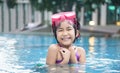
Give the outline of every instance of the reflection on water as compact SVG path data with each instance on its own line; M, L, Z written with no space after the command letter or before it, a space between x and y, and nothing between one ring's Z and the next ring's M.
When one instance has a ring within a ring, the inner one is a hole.
M76 64L72 64L68 65L61 65L47 66L49 65L41 66L36 66L35 70L34 71L34 72L47 73L86 73L85 66L86 65Z
M49 66L45 65L47 50L49 49L47 49L49 45L56 42L54 38L52 36L48 36L24 35L6 35L8 36L4 36L0 37L0 73L40 73L38 72L43 73L120 73L120 39L112 38L94 37L95 36L87 37L81 37L80 42L79 40L75 43L79 46L82 46L86 51L86 56L87 60L86 65L75 64L69 65L53 66Z
M100 72L105 73L114 73L112 72L117 73L119 73L120 72L119 68L120 70L120 64L119 66L120 60L120 52L118 57L117 55L113 57L110 56L119 52L117 51L116 51L115 46L111 47L113 48L111 49L108 47L110 42L107 43L107 40L105 38L97 39L97 38L92 36L92 37L89 38L89 51L87 55L87 66L90 70L90 72L97 73L95 72L99 73L97 72L102 73ZM109 53L112 51L112 52L116 52L115 53ZM116 59L111 59L114 58ZM116 66L114 65L117 64ZM115 43L114 45L116 45ZM109 49L110 51L108 51Z
M90 54L91 56L94 52L95 40L95 36L94 38L93 36L89 38L89 53L92 53Z
M15 44L18 42L14 39L9 39L6 37L0 37L0 73L21 73L19 72L23 73L24 71L24 70L20 70L25 67L19 65L18 63L19 59L19 56L16 55L17 51L16 47L15 49ZM27 72L27 70L25 70L25 72ZM30 73L30 70L29 71Z

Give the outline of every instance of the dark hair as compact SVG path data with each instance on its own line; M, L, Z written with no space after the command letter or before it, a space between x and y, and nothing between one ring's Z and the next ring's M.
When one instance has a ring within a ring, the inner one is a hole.
M73 27L75 30L75 34L76 36L77 30L80 31L80 23L75 19L73 20L75 21ZM57 43L59 43L57 39L57 35L56 32L57 28L61 25L60 24L59 22L58 26L52 26L53 33L57 41ZM80 37L80 32L79 34L76 38L75 36L74 43L76 39ZM55 24L54 22L53 24Z

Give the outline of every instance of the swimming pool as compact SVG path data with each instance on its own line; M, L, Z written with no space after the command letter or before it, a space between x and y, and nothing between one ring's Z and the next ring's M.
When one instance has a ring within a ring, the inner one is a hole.
M120 73L120 38L112 38L96 37L90 36L92 37L87 37L83 36L78 40L75 43L76 45L84 47L86 51L86 55L87 61L86 65L79 65L75 64L62 66L52 66L52 67L45 65L45 63L47 51L48 46L53 43L57 43L56 42L53 36L47 35L30 35L6 34L0 34L0 73L49 73L47 72L52 73Z

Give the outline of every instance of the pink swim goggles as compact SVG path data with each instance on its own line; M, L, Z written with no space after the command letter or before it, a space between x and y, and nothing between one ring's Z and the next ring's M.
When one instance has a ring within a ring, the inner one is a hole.
M71 22L69 23L76 24L76 16L75 12L62 12L60 13L59 13L52 15L52 26L56 26L62 21L67 20Z

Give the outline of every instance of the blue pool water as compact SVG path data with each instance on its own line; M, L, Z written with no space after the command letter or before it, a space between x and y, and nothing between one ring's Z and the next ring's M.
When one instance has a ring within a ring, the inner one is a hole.
M45 35L26 35L4 34L0 34L0 73L49 73L47 72L54 73L120 73L120 38L113 38L95 37L87 37L83 36L78 40L75 43L75 45L80 46L84 48L86 52L86 61L87 59L86 65L80 65L78 64L62 66L48 66L45 64L47 52L48 50L48 46L53 43L57 43L56 42L53 36Z

